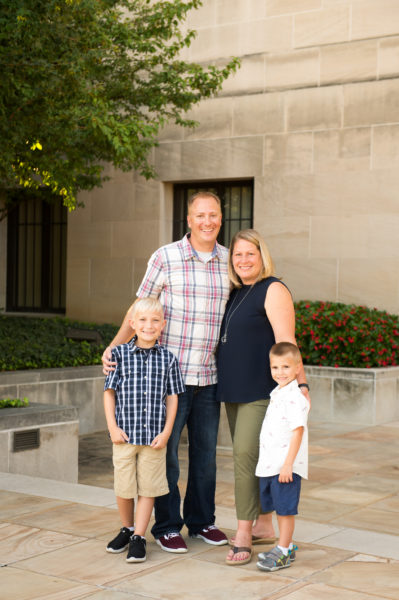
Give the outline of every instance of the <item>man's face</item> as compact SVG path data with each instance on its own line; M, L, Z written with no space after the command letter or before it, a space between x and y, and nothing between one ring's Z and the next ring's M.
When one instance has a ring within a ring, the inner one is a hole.
M213 249L218 234L222 223L222 215L220 207L218 203L214 198L205 196L198 196L190 207L187 218L188 225L191 230L191 243L195 249L207 251Z

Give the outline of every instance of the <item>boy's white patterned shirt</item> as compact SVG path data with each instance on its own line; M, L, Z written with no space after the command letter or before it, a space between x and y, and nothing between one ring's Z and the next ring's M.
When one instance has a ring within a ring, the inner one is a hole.
M215 351L219 338L219 332L230 289L227 266L227 249L216 243L210 260L203 262L192 247L187 234L183 239L160 248L151 256L146 273L137 293L137 297L159 297L165 311L166 325L160 337L160 343L178 357L185 384L203 386L216 383L217 377Z
M304 427L302 442L293 465L293 472L304 478L308 479L308 434L307 421L309 409L309 403L298 387L297 381L295 380L280 389L279 385L271 392L269 405L263 423L260 435L260 447L259 458L255 474L260 477L266 477L279 474L288 452L293 430L301 426Z

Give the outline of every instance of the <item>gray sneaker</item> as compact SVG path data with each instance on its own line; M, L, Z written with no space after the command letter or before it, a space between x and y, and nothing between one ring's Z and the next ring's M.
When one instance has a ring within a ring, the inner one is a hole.
M296 558L296 552L298 549L299 548L295 545L294 544L292 549L288 551L290 560L292 562L294 562ZM259 560L264 560L266 557L268 553L269 552L262 552L257 555Z
M257 566L259 570L270 572L289 567L291 566L291 562L289 554L286 556L277 546L270 551L266 553L263 559L257 562Z
M296 557L296 552L298 549L299 548L295 545L292 546L294 547L290 550L289 548L289 553L290 561L293 562L295 561Z

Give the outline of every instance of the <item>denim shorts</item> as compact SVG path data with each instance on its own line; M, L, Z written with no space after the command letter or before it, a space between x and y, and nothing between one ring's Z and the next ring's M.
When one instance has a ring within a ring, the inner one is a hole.
M298 508L301 486L301 477L297 474L293 472L293 481L288 483L281 483L278 481L279 475L264 477L260 477L260 498L262 510L264 512L276 511L277 515L285 516L298 514Z

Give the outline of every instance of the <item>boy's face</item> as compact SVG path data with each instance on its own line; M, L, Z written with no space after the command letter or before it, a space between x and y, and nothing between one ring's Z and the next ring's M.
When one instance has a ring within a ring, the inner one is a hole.
M134 328L137 335L137 345L143 347L152 347L161 333L166 323L161 313L149 311L147 312L141 312L137 311L132 319L129 321L132 328Z
M281 388L288 384L296 378L299 372L300 368L300 364L295 360L291 354L287 354L282 356L276 356L272 355L270 358L270 363L271 373L274 380L278 383Z

